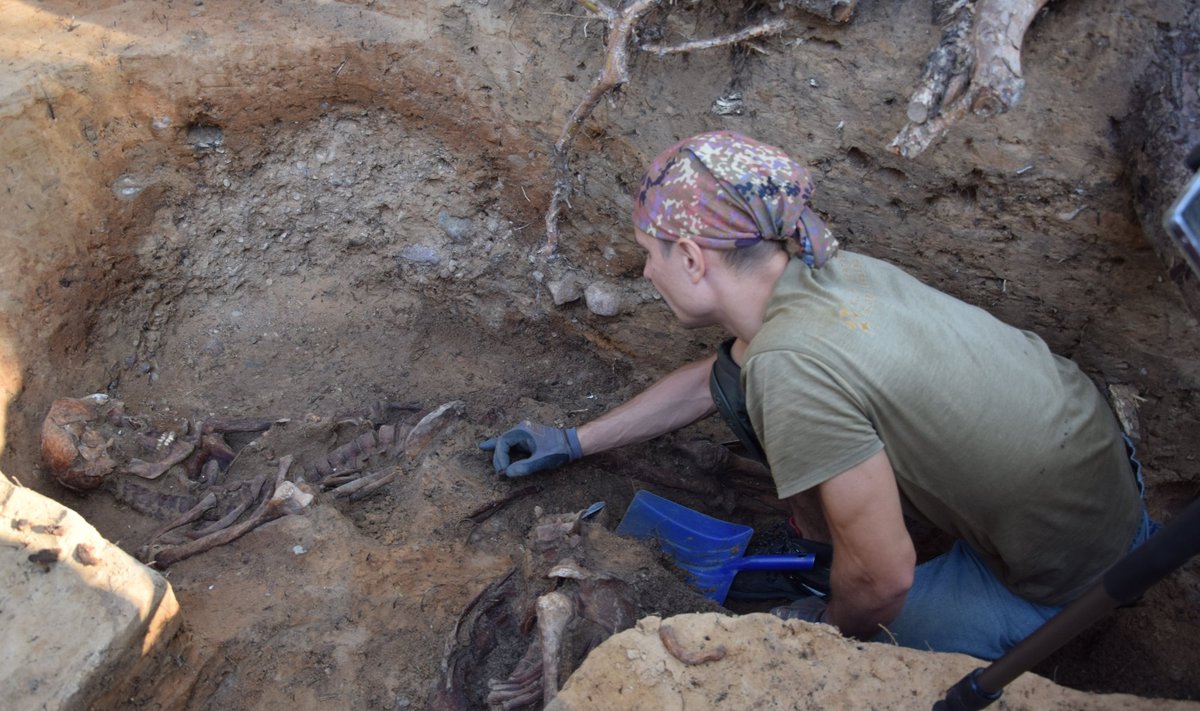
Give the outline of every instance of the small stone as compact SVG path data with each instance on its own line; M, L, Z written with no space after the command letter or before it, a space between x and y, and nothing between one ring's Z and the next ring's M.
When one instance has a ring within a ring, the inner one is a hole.
M558 306L575 301L583 296L583 289L577 278L572 275L569 275L561 279L552 280L546 285L552 297L554 304Z
M202 349L204 353L213 356L218 356L223 354L225 350L224 345L220 338L213 336L205 344Z
M402 250L399 256L400 259L418 264L433 265L437 265L442 261L442 257L436 249L427 245L409 245Z
M135 176L129 175L122 175L113 183L112 188L113 192L118 198L126 200L133 198L145 189L147 182Z
M592 313L602 316L614 316L619 313L621 303L620 294L614 286L600 282L595 282L587 287L584 296L587 307Z
M218 126L206 124L194 124L187 129L187 141L195 150L205 150L218 148L223 145L224 138L222 129Z
M469 236L473 230L472 221L468 218L453 217L447 211L443 210L439 213L438 220L438 224L447 235L453 240L460 241Z

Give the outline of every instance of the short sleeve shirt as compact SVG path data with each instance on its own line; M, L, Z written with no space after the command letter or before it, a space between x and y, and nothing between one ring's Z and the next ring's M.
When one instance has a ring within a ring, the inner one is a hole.
M966 541L1012 591L1042 604L1061 604L1076 597L1128 550L1140 513L1139 496L1116 421L1099 391L1073 362L1052 354L1038 335L1006 325L983 310L956 299L877 259L844 251L818 271L794 258L779 280L765 312L764 325L749 345L742 371L749 415L766 453L780 498L810 489L885 450L894 471L904 511Z

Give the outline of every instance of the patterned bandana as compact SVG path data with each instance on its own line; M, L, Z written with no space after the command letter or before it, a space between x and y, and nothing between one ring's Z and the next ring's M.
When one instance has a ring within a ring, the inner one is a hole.
M822 220L807 206L814 187L809 172L780 149L730 131L704 133L681 141L660 154L647 169L637 193L633 217L636 228L654 238L673 242L686 237L707 248L726 250L752 245L763 239L781 241L791 237L798 242L801 256L810 267L818 268L835 255L839 244Z

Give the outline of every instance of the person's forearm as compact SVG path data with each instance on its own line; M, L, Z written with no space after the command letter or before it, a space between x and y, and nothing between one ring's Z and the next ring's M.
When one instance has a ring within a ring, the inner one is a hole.
M683 366L672 372L635 397L609 412L577 429L583 455L593 454L617 447L646 440L686 426L716 411L708 385L709 376L715 356Z
M871 639L898 616L903 606L911 581L899 580L890 581L872 580L863 575L856 575L839 569L835 550L835 559L831 574L831 599L822 621L837 626L844 635L866 640Z

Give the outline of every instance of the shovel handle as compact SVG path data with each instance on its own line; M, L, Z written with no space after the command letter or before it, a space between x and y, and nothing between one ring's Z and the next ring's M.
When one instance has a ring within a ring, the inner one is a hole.
M747 556L730 561L727 565L728 568L739 571L761 571L770 570L787 571L810 570L815 566L816 557L812 554L807 554L802 556L778 554L780 555L757 555Z

